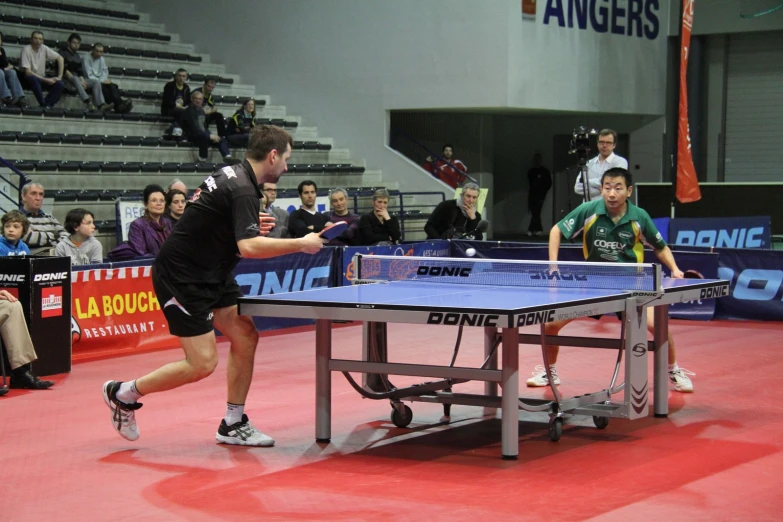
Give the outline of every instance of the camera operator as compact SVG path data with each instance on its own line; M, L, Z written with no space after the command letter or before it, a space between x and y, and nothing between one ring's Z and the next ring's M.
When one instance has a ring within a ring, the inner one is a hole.
M480 191L479 186L475 183L470 182L465 184L458 199L444 201L437 205L425 226L425 230L428 239L450 239L456 237L462 237L470 235L477 240L483 239L482 232L476 230L481 220L481 215L477 210L477 203Z
M574 192L581 197L584 201L602 199L602 194L601 179L603 175L608 169L617 167L627 169L629 164L626 159L613 153L617 143L617 134L614 130L608 129L603 129L598 134L598 143L599 155L587 162L587 176L588 180L587 184L588 190L587 199L585 199L585 190L582 178L583 174L581 171L577 177Z

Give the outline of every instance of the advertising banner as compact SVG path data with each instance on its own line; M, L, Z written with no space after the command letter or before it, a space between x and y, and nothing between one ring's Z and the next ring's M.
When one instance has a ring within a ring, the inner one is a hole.
M718 277L730 281L730 295L717 300L716 318L725 319L768 320L779 321L783 320L783 251L775 250L758 250L720 249L719 254L719 262Z
M687 88L687 71L694 11L695 0L683 0L683 7L681 25L680 80L677 155L676 190L676 198L684 204L701 200L701 195L693 161L689 128Z
M136 266L132 267L73 270L71 331L74 355L83 356L108 351L114 354L138 352L179 346L179 340L169 334L167 323L153 289L151 278L151 266Z
M771 248L771 220L769 216L756 216L752 217L710 218L679 218L671 220L669 226L669 236L673 245L695 247L739 248L756 249L766 249Z

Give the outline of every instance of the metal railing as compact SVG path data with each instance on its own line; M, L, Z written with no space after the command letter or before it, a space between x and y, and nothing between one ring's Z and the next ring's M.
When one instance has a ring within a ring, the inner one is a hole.
M6 160L0 156L0 165L1 165L7 168L14 174L18 176L19 180L17 185L3 173L0 173L0 181L4 182L17 192L17 198L16 200L4 192L0 191L0 211L4 214L10 210L20 208L22 202L21 199L21 188L32 179L23 172L15 167L14 164ZM11 208L6 208L7 204L11 206Z
M465 178L461 185L468 181L478 184L477 180L466 172L448 160L440 154L433 151L425 145L403 131L396 129L391 129L391 137L390 146L394 149L402 153L410 159L414 161L421 162L404 153L396 143L396 140L401 140L410 145L414 146L413 148L419 152L425 154L424 158L431 157L433 165L436 161L441 161Z

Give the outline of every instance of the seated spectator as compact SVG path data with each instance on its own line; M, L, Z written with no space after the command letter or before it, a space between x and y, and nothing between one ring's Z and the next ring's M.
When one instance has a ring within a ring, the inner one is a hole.
M166 192L165 196L166 208L164 214L172 223L176 223L182 215L186 206L186 194L180 190L172 188Z
M142 216L133 221L130 225L128 235L128 243L139 256L156 256L165 240L170 235L172 228L172 222L162 217L165 210L165 198L163 188L157 185L152 184L145 187L143 194L143 199L145 210Z
M288 225L289 215L287 210L274 204L276 200L277 192L277 183L263 182L261 188L266 202L261 204L263 211L271 215L276 219L274 225L267 237L282 238L287 238L291 237L289 232Z
M174 118L174 124L164 133L178 136L182 134L179 121L185 109L191 102L191 92L186 80L188 75L186 69L180 68L175 72L173 80L165 84L161 104L161 114L164 116L169 116Z
M20 65L24 74L24 80L28 87L33 91L40 107L51 108L59 101L64 85L62 81L64 70L64 61L62 57L47 46L43 44L44 36L41 31L36 30L31 34L30 43L21 50ZM55 60L57 64L57 76L46 76L46 64L47 60ZM43 97L43 90L47 90L47 97Z
M179 190L187 196L188 191L187 187L183 181L178 178L174 178L169 185L166 190L167 195L170 190L175 189Z
M109 71L103 57L104 47L100 42L93 44L89 54L83 58L83 70L86 83L92 87L95 99L95 103L102 111L111 110L123 114L131 111L133 106L132 101L121 97L118 85L112 82L108 77ZM99 84L99 88L95 87Z
M10 364L11 372L10 385L11 389L45 389L52 386L54 382L39 379L32 371L31 365L37 358L24 315L21 303L8 290L0 289L0 333Z
M288 226L291 237L298 238L303 237L312 232L321 232L328 222L327 217L317 211L316 207L317 187L314 181L308 180L304 180L298 186L298 191L301 202L300 208L294 211L289 215Z
M72 266L84 265L92 263L99 263L103 261L103 246L94 236L95 229L94 216L90 211L80 208L69 210L65 218L65 228L71 235L58 243L55 249L55 255L61 257L71 257Z
M336 223L344 220L348 224L348 228L338 237L329 241L327 244L337 246L349 246L354 244L358 239L359 222L362 217L357 214L349 212L349 203L347 191L342 188L336 188L330 191L329 200L330 198L331 211L324 213L330 223Z
M64 229L57 219L51 215L43 212L42 208L44 197L44 188L40 183L32 182L22 186L22 197L23 205L20 209L29 221L29 229L23 238L33 255L40 254L48 254L51 249L55 247L58 242L68 236L68 232Z
M0 237L0 256L21 256L30 255L30 250L21 238L26 234L29 227L29 222L25 216L17 210L12 210L4 215L1 220L2 226L2 237Z
M475 230L481 218L481 214L477 210L477 204L480 190L477 184L471 182L464 185L461 195L456 199L446 200L438 204L425 225L425 230L428 239L449 239ZM478 240L484 239L481 232L476 232L474 238Z
M88 110L96 110L96 104L105 110L103 100L100 83L95 81L88 84L83 75L83 64L81 55L78 53L81 43L81 37L76 33L72 33L68 38L66 47L59 52L65 61L64 76L64 80L66 84L74 89ZM95 105L85 90L87 87L91 89L95 101Z
M202 106L204 97L201 92L196 91L191 96L191 104L180 114L180 124L185 136L198 147L198 161L203 162L208 161L208 154L210 146L213 146L219 150L225 162L230 164L234 164L240 161L232 158L226 139L210 132L206 130L205 124L206 116Z
M27 102L24 93L14 66L10 63L2 46L3 35L0 32L0 99L5 105L10 106L14 105L18 107L23 108L27 106Z
M250 134L255 125L256 112L254 99L250 99L245 101L243 105L228 121L227 133L226 137L229 143L233 146L246 148Z
M382 243L386 243L397 244L401 238L400 226L397 218L390 216L387 210L389 199L389 192L385 189L377 189L372 197L373 210L369 213L362 216L359 223L359 245L372 245Z
M457 159L453 158L453 147L449 144L445 144L442 150L443 158L436 161L430 156L427 157L423 168L429 172L435 177L443 181L453 188L456 188L467 179L464 174L467 173L467 168L463 162Z
M206 115L205 122L205 128L208 128L213 121L216 124L217 134L222 137L226 136L226 128L224 116L217 111L212 97L212 93L215 87L216 83L215 79L211 78L206 78L202 87L193 90L192 92L201 92L204 97L203 109Z

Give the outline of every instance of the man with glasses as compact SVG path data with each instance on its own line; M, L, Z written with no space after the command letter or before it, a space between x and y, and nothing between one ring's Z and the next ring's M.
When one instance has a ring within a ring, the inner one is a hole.
M585 189L582 178L582 172L578 175L574 189L575 193L581 197L584 201L591 201L602 199L602 192L601 179L604 173L611 168L618 168L628 169L628 163L626 159L613 153L617 143L617 133L611 129L604 129L599 132L598 139L599 155L587 162L587 199L585 199Z
M266 199L267 206L262 210L275 218L275 222L274 226L267 237L282 238L286 238L290 237L288 230L288 221L289 215L287 210L273 205L276 199L277 193L277 183L264 182L262 187L263 193Z

